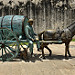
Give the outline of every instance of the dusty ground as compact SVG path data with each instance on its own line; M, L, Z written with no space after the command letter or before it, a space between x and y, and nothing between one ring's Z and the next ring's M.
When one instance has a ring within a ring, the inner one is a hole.
M29 56L29 61L25 61L21 59L15 59L14 61L10 61L9 63L9 61L5 62L0 61L0 75L75 75L75 42L71 42L70 47L70 51L72 55L73 56L66 60L64 58L65 48L64 44L60 45L54 45L56 44L50 45L49 44L49 48L51 48L52 52L52 56L50 57L48 56L48 52L45 48L46 59L42 60L40 54L41 56L41 52L37 52L36 47L35 45L34 52L34 54L37 56L34 58L30 58Z

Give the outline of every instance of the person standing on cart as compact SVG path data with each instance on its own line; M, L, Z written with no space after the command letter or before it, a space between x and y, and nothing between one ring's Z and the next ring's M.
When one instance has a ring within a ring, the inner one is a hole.
M30 50L31 56L32 57L34 57L33 50L33 42L35 41L37 44L38 52L40 48L40 44L39 40L35 40L37 39L34 37L38 35L34 33L32 25L33 25L33 19L29 19L28 22L28 23L25 28L25 32L27 41L28 41Z

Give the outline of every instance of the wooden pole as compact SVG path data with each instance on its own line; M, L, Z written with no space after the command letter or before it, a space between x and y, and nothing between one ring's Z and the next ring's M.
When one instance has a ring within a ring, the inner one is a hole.
M64 28L64 0L63 1L63 13L62 11L63 15L63 24L62 28Z

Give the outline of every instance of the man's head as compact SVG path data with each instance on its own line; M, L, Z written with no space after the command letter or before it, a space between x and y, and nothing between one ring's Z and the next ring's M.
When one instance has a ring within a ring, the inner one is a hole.
M33 19L29 19L28 22L30 25L33 25Z

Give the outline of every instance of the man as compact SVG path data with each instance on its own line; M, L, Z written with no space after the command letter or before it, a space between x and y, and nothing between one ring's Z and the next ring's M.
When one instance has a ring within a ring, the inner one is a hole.
M34 57L33 50L33 42L35 41L37 43L37 47L39 51L40 45L39 40L36 40L35 36L37 35L35 34L32 27L33 23L33 19L29 19L28 23L25 28L25 32L28 43L29 41L29 45L31 56L32 57Z

